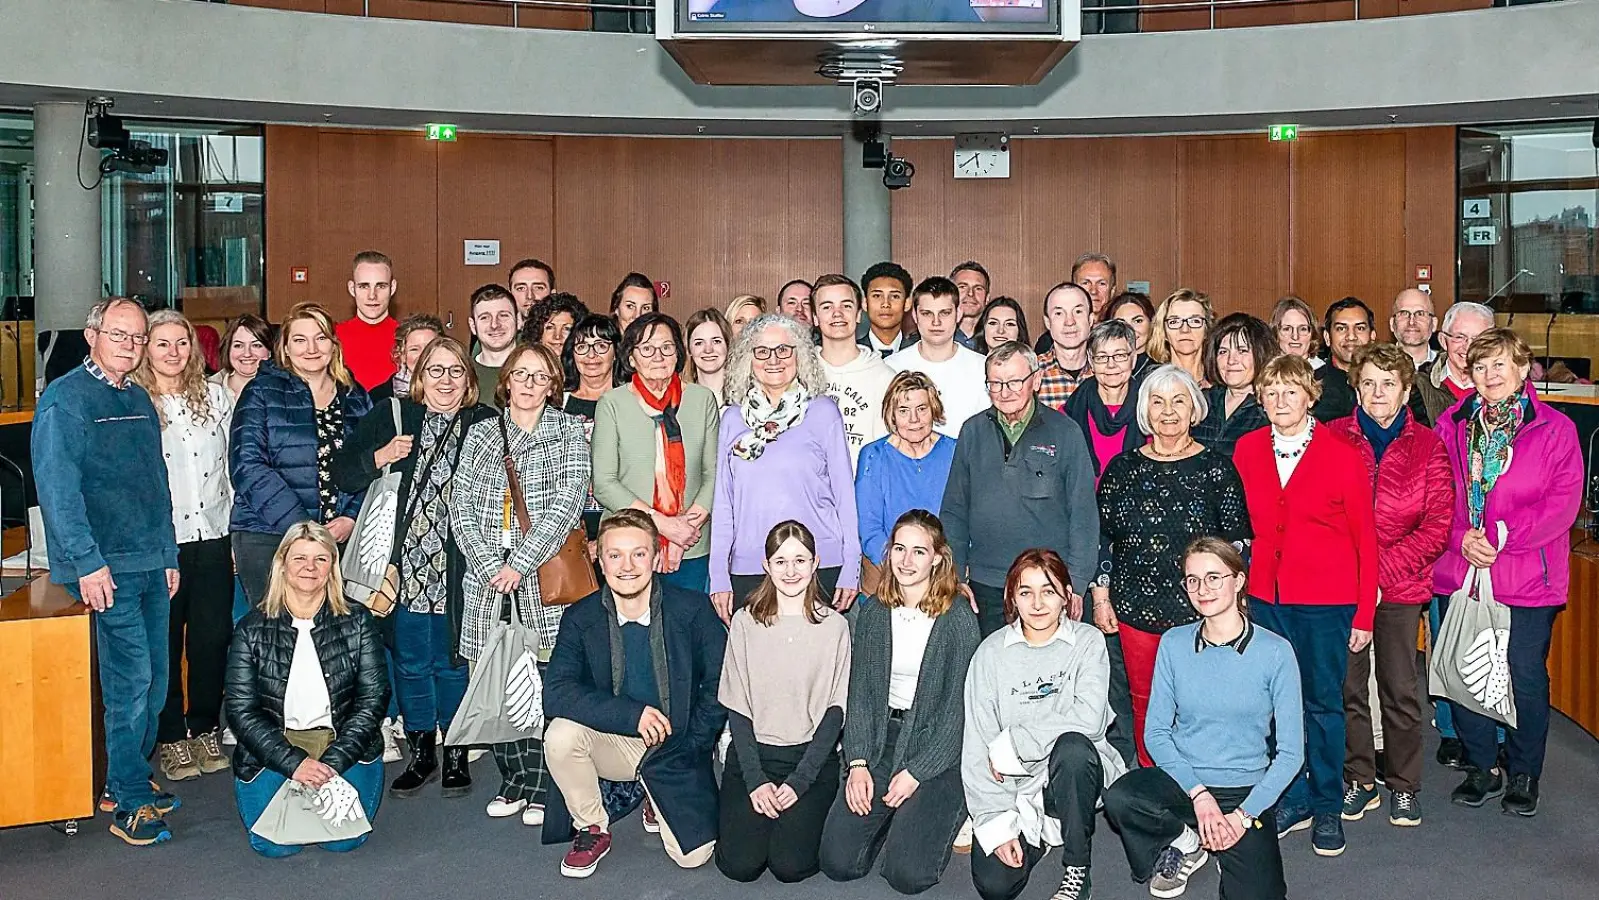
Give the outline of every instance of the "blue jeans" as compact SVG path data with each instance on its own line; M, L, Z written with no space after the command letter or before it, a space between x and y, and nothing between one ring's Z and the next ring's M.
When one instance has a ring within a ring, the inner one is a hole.
M401 605L394 613L394 648L392 652L395 694L408 731L431 731L437 728L448 729L464 697L468 684L467 667L451 665L452 639L447 615L440 614L416 613Z
M1293 647L1299 667L1305 712L1306 768L1308 777L1297 777L1284 793L1280 806L1287 810L1308 808L1314 814L1337 814L1342 809L1343 773L1346 745L1343 688L1347 673L1348 645L1356 605L1282 605L1254 600L1249 607L1255 623L1287 639Z
M235 798L240 816L248 831L262 815L279 789L288 779L272 770L262 769L251 782L235 779ZM359 793L368 821L375 825L375 816L381 801L384 776L383 765L379 759L369 762L357 763L341 774ZM257 853L270 858L280 858L297 854L304 848L300 845L280 845L249 832L250 845ZM355 838L314 845L331 852L347 852L364 844L370 834Z
M168 640L170 601L164 569L133 573L113 573L116 586L112 605L105 611L93 614L101 691L103 700L107 766L106 791L116 800L118 813L130 812L155 801L149 758L156 744L160 713L165 703L169 680ZM74 599L82 600L77 584L65 586Z
M707 593L709 585L709 555L689 559L684 559L676 572L660 575L663 581L679 587L701 593Z

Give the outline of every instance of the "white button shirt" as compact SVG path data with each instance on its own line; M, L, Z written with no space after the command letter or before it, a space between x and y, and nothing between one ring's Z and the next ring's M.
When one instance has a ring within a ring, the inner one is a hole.
M226 387L207 381L207 391L212 414L201 420L194 415L182 395L164 395L158 399L165 424L162 431L163 453L168 473L177 543L183 543L221 538L227 536L233 495L228 468L228 439L234 401Z

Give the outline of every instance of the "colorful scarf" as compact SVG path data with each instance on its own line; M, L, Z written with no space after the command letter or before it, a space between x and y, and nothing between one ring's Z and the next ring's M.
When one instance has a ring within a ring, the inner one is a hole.
M741 409L743 421L752 430L735 440L731 450L738 458L753 461L761 456L767 444L803 421L810 397L808 390L797 380L773 403L758 384L751 384Z
M1473 528L1482 528L1486 497L1511 463L1513 441L1525 419L1530 403L1527 393L1523 391L1502 401L1488 402L1478 396L1470 421L1468 435L1468 465L1467 480L1469 517Z
M686 480L686 461L681 429L677 416L682 397L682 385L680 377L674 373L662 397L656 397L636 372L632 378L632 387L657 425L654 486L652 506L665 516L677 516L682 512ZM662 551L667 550L667 539L661 536Z

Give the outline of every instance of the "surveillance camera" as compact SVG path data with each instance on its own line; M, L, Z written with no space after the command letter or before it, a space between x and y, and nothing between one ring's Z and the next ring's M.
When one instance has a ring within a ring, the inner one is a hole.
M884 166L883 185L890 190L896 190L906 188L910 186L915 173L915 167L909 160L889 155Z
M880 109L882 101L883 83L876 79L858 79L852 83L853 91L853 108L854 114L863 116L873 114Z

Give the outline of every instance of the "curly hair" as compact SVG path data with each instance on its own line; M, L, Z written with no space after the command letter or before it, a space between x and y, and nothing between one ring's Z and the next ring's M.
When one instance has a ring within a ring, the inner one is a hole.
M179 376L182 398L196 421L209 423L218 412L212 407L203 361L194 326L181 312L171 309L161 309L149 314L147 332L153 339L155 328L167 325L177 325L182 327L190 344L190 352L188 360ZM146 352L130 377L157 400L162 396L157 388L157 379L151 363L152 353ZM157 402L155 406L160 424L163 429L169 424L162 404Z
M545 325L558 314L565 312L571 317L573 326L582 321L589 315L589 311L576 295L565 292L554 292L532 306L518 338L524 343L535 343L540 341Z
M743 404L753 383L753 349L760 336L767 328L776 327L784 329L795 349L797 380L814 397L823 395L827 384L827 378L809 328L786 316L776 313L766 313L748 323L733 344L725 370L725 400L730 404Z

